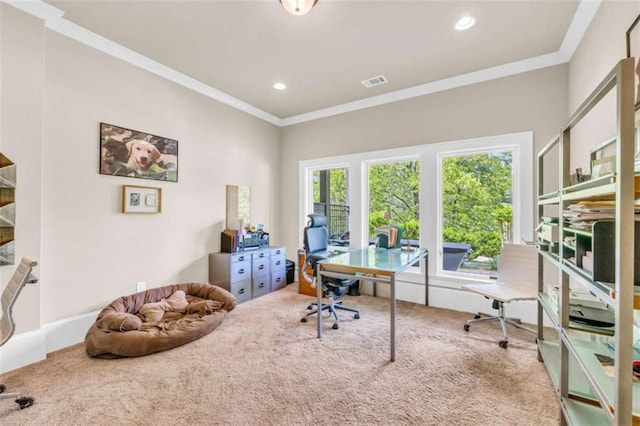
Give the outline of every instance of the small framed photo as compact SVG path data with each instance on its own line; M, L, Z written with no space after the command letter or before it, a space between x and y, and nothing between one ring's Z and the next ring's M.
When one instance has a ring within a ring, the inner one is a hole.
M161 188L148 187L128 185L123 185L122 196L122 213L161 213Z

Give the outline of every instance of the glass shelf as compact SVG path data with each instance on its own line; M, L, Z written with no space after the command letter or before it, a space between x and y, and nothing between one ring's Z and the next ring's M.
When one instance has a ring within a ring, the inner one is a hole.
M562 398L562 409L565 415L569 420L569 424L582 425L604 425L609 424L613 421L601 407L597 406L570 398Z
M614 392L615 384L614 377L609 376L596 356L596 354L614 358L616 354L604 343L611 338L573 330L564 330L562 337L565 344L574 358L581 367L591 386L589 386L599 398L603 406L610 407L615 406L615 396ZM634 378L633 387L633 416L640 414L640 380ZM589 391L586 387L583 391L588 395ZM629 375L633 374L629 365Z
M562 201L599 200L613 200L616 192L616 186L617 174L611 174L563 188ZM636 189L635 194L636 199L640 197L640 171L635 173L634 184Z
M538 204L542 205L547 204L558 204L560 200L560 195L559 191L555 191L550 193L544 194L538 196Z
M560 324L558 312L559 312L559 308L555 300L547 293L539 293L539 301L548 317L552 323L553 327L557 329L560 328ZM586 332L598 334L605 336L614 336L614 327L597 327L575 321L570 321L569 326L570 329Z

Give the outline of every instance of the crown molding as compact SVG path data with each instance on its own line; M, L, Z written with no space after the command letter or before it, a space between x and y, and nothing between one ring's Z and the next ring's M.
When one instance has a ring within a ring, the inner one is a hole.
M149 58L71 22L63 18L64 12L41 0L0 0L5 3L43 20L47 28L157 75L196 92L280 127L284 127L400 101L521 73L531 71L569 62L583 37L603 0L581 0L558 51L551 53L419 85L376 96L313 111L285 118L280 118Z

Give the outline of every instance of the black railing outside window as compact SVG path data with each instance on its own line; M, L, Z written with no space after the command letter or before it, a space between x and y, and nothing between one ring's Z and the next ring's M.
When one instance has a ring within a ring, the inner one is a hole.
M327 217L328 228L329 234L332 239L348 240L348 223L349 205L331 204L316 202L314 205L314 213L323 215Z

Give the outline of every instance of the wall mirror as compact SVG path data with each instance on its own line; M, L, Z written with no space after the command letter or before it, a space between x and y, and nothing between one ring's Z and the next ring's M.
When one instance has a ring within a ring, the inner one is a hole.
M231 229L238 230L250 224L251 216L251 190L249 186L226 185L226 228Z

